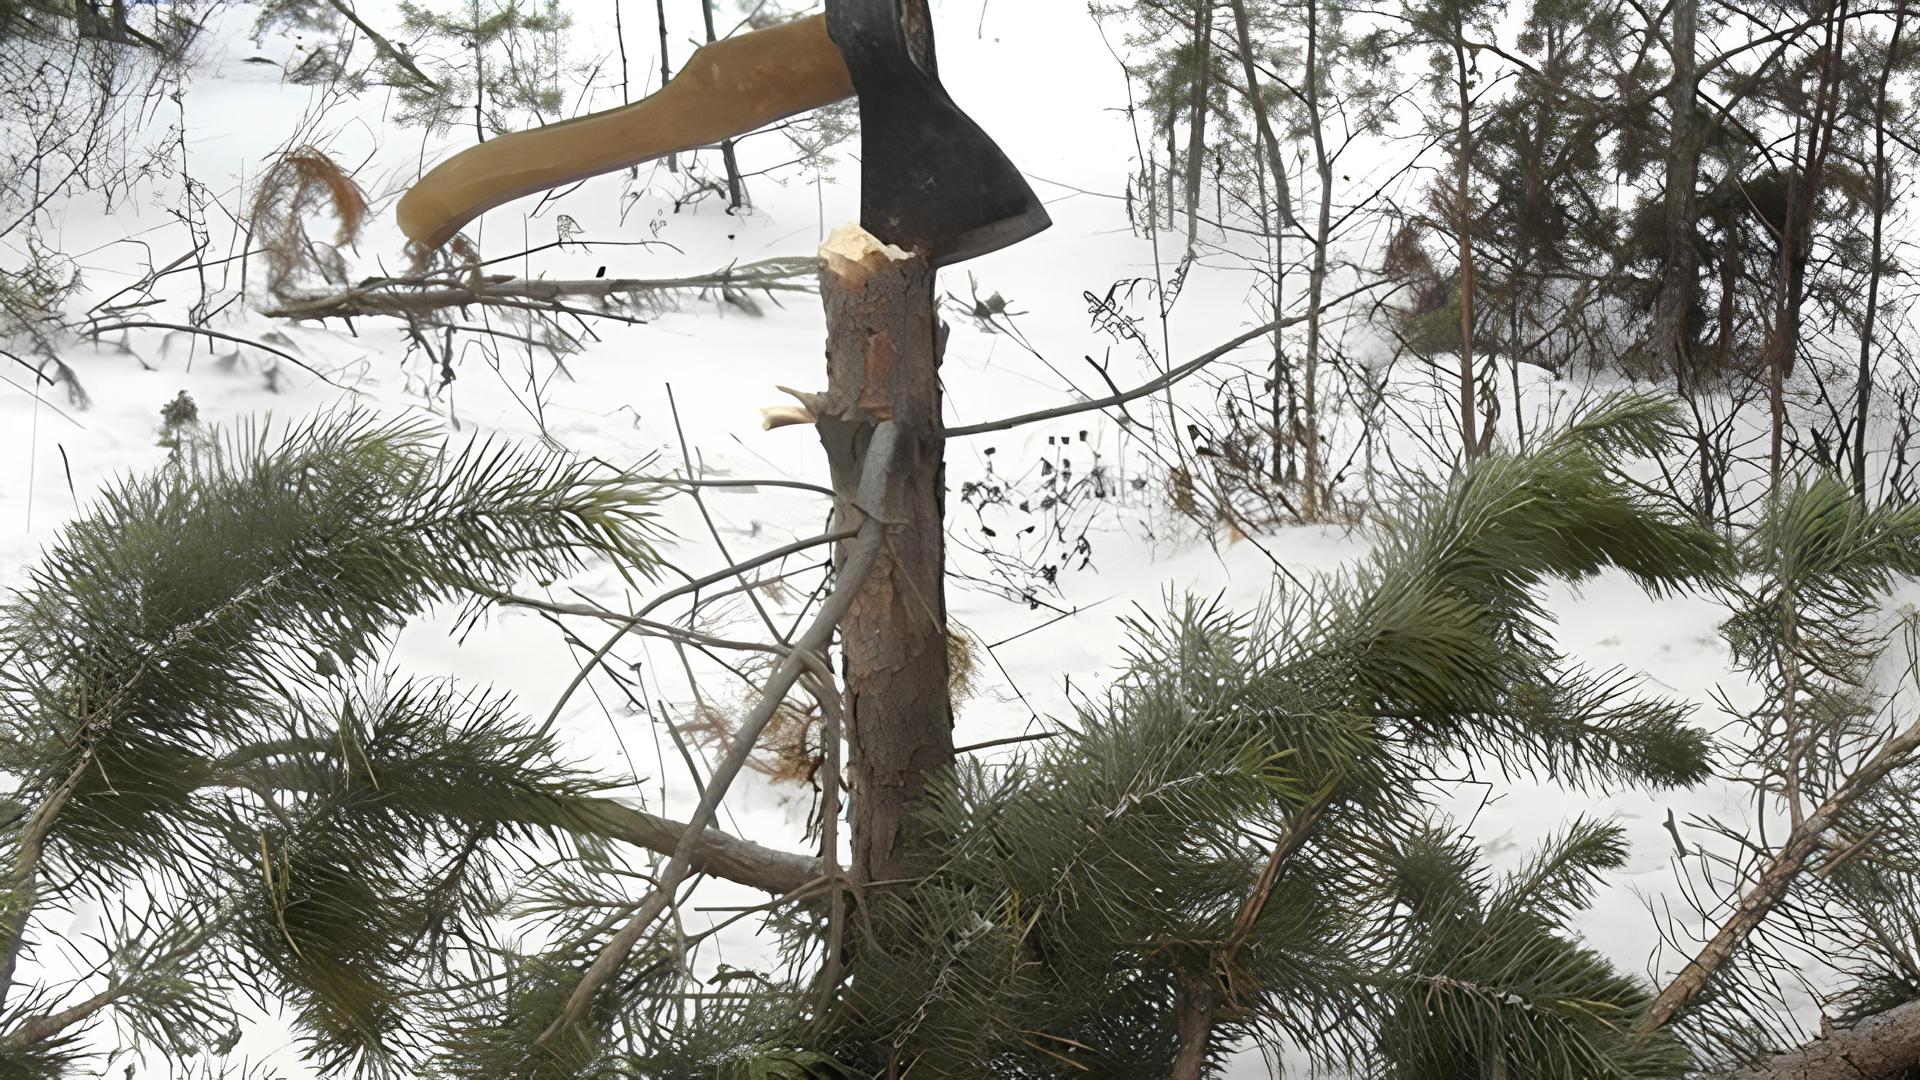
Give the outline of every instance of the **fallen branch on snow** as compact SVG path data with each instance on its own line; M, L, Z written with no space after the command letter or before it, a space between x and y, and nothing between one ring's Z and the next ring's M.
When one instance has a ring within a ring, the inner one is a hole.
M674 293L719 293L720 299L757 315L752 293L814 292L819 263L811 257L769 259L688 277L659 279L609 278L548 280L516 278L509 275L463 275L441 272L415 277L371 278L345 290L288 296L266 315L294 320L386 316L416 318L442 310L484 306L556 311L587 315L614 314L618 308L666 309ZM605 312L574 308L563 303L570 300L594 301L606 308Z

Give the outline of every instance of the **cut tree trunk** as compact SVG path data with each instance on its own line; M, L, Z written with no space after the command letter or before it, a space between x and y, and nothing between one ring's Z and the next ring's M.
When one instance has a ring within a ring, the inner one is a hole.
M828 392L801 396L816 418L838 491L851 492L875 425L891 419L899 431L899 448L885 505L857 509L887 516L888 544L842 625L844 675L847 691L853 871L859 883L895 881L916 875L927 847L910 813L931 775L951 767L954 758L944 586L943 475L944 447L939 372L944 335L936 314L933 270L922 258L885 245L857 226L839 229L823 248L821 288L828 324Z

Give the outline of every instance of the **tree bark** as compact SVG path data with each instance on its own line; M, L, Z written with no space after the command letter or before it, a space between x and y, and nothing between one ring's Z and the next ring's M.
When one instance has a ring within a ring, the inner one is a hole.
M1306 67L1303 77L1311 140L1314 148L1319 195L1308 291L1309 314L1303 376L1303 413L1298 434L1305 453L1302 477L1301 516L1310 522L1321 516L1322 469L1318 419L1318 372L1321 358L1323 303L1331 229L1332 162L1325 141L1320 99L1318 0L1305 0L1307 19Z
M1671 43L1673 76L1668 92L1670 142L1667 155L1663 219L1665 247L1661 281L1654 312L1653 339L1657 357L1671 366L1682 393L1689 392L1695 377L1688 320L1697 303L1699 273L1697 244L1696 195L1699 152L1696 131L1697 74L1696 37L1698 0L1674 0Z
M939 369L944 336L936 314L933 271L923 258L889 247L856 226L840 229L823 248L821 287L828 323L828 392L802 397L815 416L838 490L859 473L874 425L891 419L899 432L899 448L885 506L861 509L888 515L889 543L842 626L844 676L847 690L853 870L857 882L896 881L918 873L925 844L911 813L930 776L951 766L954 758L944 595L943 442Z
M1213 0L1195 0L1195 19L1193 28L1194 68L1189 106L1189 132L1185 183L1187 246L1189 253L1193 250L1197 234L1199 197L1204 159L1211 54Z
M1175 1016L1177 1028L1177 1048L1171 1075L1172 1080L1201 1080L1205 1071L1216 1010L1221 1002L1217 982L1210 973L1195 975L1181 973L1176 976Z
M1456 139L1456 204L1455 211L1460 267L1461 343L1458 374L1459 414L1463 455L1468 461L1478 457L1485 448L1477 430L1478 398L1474 366L1473 335L1476 277L1471 231L1471 202L1470 173L1473 150L1471 119L1471 102L1464 39L1464 27L1456 14L1453 25L1458 117Z
M1920 1002L1913 1002L1870 1018L1853 1027L1829 1032L1800 1049L1768 1058L1732 1072L1720 1074L1720 1080L1893 1080L1920 1062Z
M1773 421L1770 448L1770 479L1777 490L1784 470L1784 431L1787 421L1785 386L1797 361L1806 288L1806 271L1813 251L1813 237L1823 185L1824 167L1836 133L1839 92L1839 39L1846 20L1846 0L1840 0L1824 12L1823 57L1803 165L1797 150L1789 177L1787 206L1780 237L1780 276L1775 323L1769 340L1770 401Z
M1856 497L1864 504L1867 499L1866 443L1872 388L1872 356L1879 302L1885 214L1890 197L1887 149L1887 106L1888 88L1904 27L1906 4L1897 5L1894 24L1876 89L1874 175L1868 297L1860 345L1853 441L1852 467Z
M743 182L738 167L735 139L729 138L721 141L721 148L727 180L730 209L735 210L741 209L744 204ZM713 8L713 0L702 0L707 43L714 43L717 39Z

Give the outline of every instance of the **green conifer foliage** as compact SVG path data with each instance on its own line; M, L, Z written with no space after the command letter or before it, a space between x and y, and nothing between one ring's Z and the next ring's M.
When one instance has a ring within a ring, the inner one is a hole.
M449 450L422 427L339 411L275 432L265 426L178 442L171 462L154 474L120 480L63 533L0 613L0 766L14 782L0 948L13 1020L2 1051L51 1076L74 1064L76 1028L108 1005L134 1041L183 1058L218 1046L234 1025L235 994L288 1004L315 1063L328 1075L394 1075L429 1003L414 990L472 969L466 955L490 939L513 861L580 824L583 801L604 785L561 759L551 732L522 721L498 698L383 674L377 657L409 616L532 576L546 581L607 559L644 576L657 565L650 485L604 468L486 440ZM102 997L25 981L27 954L56 944L46 921L90 904L111 911Z

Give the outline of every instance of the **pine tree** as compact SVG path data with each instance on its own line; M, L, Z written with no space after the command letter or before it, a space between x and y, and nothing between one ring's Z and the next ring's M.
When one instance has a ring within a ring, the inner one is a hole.
M410 615L533 575L550 578L607 558L642 576L656 568L650 485L604 469L490 442L445 449L419 424L384 424L348 411L281 428L245 427L220 438L172 408L173 460L154 475L120 480L64 532L0 614L0 767L9 779L5 903L0 910L0 1068L14 1076L75 1076L88 1062L80 1031L110 1015L128 1039L179 1060L232 1047L244 998L281 1000L291 1008L311 1060L329 1075L394 1075L434 1005L414 988L459 981L491 938L509 885L536 855L573 836L613 832L599 779L563 759L550 729L524 721L499 697L383 671L383 646ZM45 981L59 924L89 905L105 911L99 969L75 983Z
M631 909L632 847L669 851L679 830L601 797L607 781L564 760L553 733L489 694L382 670L381 644L426 604L506 596L517 576L550 578L606 558L643 577L658 566L647 481L500 444L445 451L422 430L338 413L270 434L204 432L184 402L170 408L172 461L153 476L121 481L61 537L0 617L10 828L2 1063L17 1076L77 1075L91 1029L111 1015L130 1044L181 1057L231 1048L243 993L288 1004L311 1062L327 1075L559 1077L1202 1077L1245 1039L1370 1077L1670 1077L1794 1045L1773 977L1781 948L1821 952L1844 979L1848 1019L1911 1001L1904 913L1911 910L1909 788L1920 732L1870 678L1888 638L1872 620L1895 577L1920 572L1920 511L1862 509L1841 480L1814 477L1782 497L1736 551L1624 477L1637 458L1667 451L1681 418L1672 402L1625 396L1606 399L1520 453L1496 450L1379 516L1370 555L1346 572L1283 584L1249 613L1185 595L1134 619L1120 676L1022 758L936 777L918 813L934 854L922 876L847 893L844 878L715 836L700 863L778 894L764 912L780 946L768 964L693 984L672 924L657 925L578 1020L556 1027L584 967ZM1698 784L1726 749L1624 673L1583 668L1556 649L1542 587L1620 572L1654 595L1706 587L1732 597L1735 661L1765 689L1742 760L1791 826L1746 882L1748 924L1662 989L1620 969L1580 940L1580 913L1627 856L1620 827L1586 817L1567 822L1514 870L1491 873L1462 826L1441 813L1442 776L1462 764L1594 792ZM51 921L87 902L107 909L102 968L73 985L49 982L33 950Z

